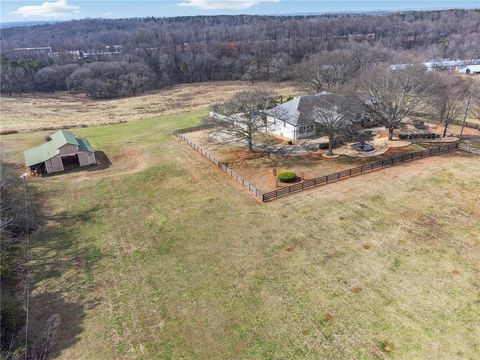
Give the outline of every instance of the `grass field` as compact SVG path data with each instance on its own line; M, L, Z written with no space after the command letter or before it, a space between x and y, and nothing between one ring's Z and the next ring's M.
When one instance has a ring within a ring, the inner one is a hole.
M468 122L479 124L480 124L480 119L472 117L467 117L466 120ZM460 121L463 121L463 119L460 119Z
M34 179L30 181L43 226L32 237L32 328L38 333L41 322L54 312L61 316L54 357L65 359L475 359L480 351L480 162L477 156L459 153L420 160L288 197L265 205L257 203L245 191L191 149L171 136L172 129L195 124L205 113L200 111L116 125L74 130L79 135L87 137L97 149L105 151L114 164L107 169ZM44 133L35 132L2 136L3 160L19 164L22 150L41 141ZM383 350L386 342L394 349L389 353Z
M177 85L162 90L154 91L135 97L99 101L89 99L83 94L68 94L68 93L25 95L21 97L0 96L0 103L2 111L1 131L16 130L25 131L66 126L94 126L102 124L118 123L147 118L160 115L176 113L180 111L195 111L206 108L217 102L223 101L231 97L237 92L261 87L276 91L280 95L299 95L299 90L295 83L289 82L276 83L270 82L256 82L253 88L250 82L240 81L218 81Z

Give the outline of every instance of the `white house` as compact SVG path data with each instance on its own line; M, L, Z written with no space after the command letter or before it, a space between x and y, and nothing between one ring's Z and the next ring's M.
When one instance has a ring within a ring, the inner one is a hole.
M460 73L473 75L474 74L480 74L480 65L470 65L465 67L464 67L460 69L459 70Z
M267 132L289 139L301 139L318 135L317 126L313 118L313 114L314 108L322 105L321 96L339 96L327 92L323 92L316 95L308 95L296 97L292 100L266 111L267 117L266 121L267 127ZM365 117L362 110L359 105L352 117L352 123L359 123ZM350 112L354 105L352 100Z
M288 139L299 139L313 137L319 135L319 131L317 124L314 120L313 112L316 107L320 107L325 103L326 99L321 97L328 97L332 100L338 103L348 104L348 112L352 114L351 124L359 124L369 116L365 113L362 106L355 100L331 93L323 92L316 95L309 95L299 96L287 102L265 111L263 131ZM229 117L215 112L210 112L210 117L222 120L236 121L236 118L240 120L243 115L242 113L235 114Z
M309 137L316 134L316 125L312 119L312 114L315 104L316 96L314 95L298 96L292 100L266 111L267 116L268 132L290 139L296 139Z

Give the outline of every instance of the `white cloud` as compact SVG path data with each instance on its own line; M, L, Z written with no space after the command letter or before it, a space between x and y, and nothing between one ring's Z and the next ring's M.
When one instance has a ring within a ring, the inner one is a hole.
M261 3L272 2L279 2L280 0L226 0L185 0L177 4L179 5L177 6L194 7L211 10L214 9L246 9Z
M30 17L55 18L60 18L72 13L79 13L79 7L74 5L69 5L66 0L59 0L51 2L44 2L40 5L31 5L19 7L16 11L12 12L25 18Z

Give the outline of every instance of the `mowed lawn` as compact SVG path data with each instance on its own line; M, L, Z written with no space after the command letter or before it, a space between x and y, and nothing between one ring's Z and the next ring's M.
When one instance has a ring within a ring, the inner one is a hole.
M32 327L38 334L43 321L53 314L61 315L53 357L63 359L476 359L480 351L480 157L459 153L424 159L298 194L267 204L259 203L221 172L170 134L174 128L196 124L205 113L201 111L105 127L75 129L76 134L87 137L97 149L105 151L114 164L105 170L69 174L29 180L43 225L32 237ZM39 143L45 133L12 134L1 138L6 161L21 162L21 149ZM385 343L392 347L391 353L383 350Z

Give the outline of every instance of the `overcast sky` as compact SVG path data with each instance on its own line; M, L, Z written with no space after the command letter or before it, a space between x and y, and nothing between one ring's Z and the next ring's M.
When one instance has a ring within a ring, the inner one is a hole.
M88 0L51 0L47 1L27 0L1 0L1 21L60 20L103 17L108 18L143 17L149 16L164 17L187 15L242 14L297 14L335 12L348 12L390 10L435 9L456 8L480 8L480 0L419 0L415 1L407 0L339 0L335 1L327 0L232 0L100 0L96 1Z

